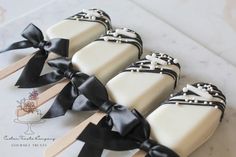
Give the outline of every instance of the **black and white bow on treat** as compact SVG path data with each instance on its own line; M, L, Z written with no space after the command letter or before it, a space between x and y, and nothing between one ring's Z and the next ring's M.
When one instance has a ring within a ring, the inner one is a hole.
M43 34L39 28L32 24L29 24L24 30L21 35L23 35L21 36L27 40L16 42L12 44L7 48L5 50L1 50L0 53L3 52L11 50L29 48L34 48L39 49L39 50L35 52L33 56L26 65L21 75L16 84L18 86L21 88L31 88L36 86L33 86L34 82L40 74L43 68L45 62L48 57L49 52L53 52L59 55L64 57L68 56L69 42L69 40L67 39L56 38L48 40L49 41L44 40Z
M111 150L116 151L125 151L139 148L147 153L145 157L180 157L174 151L170 149L165 146L159 144L155 141L150 139L150 126L148 123L137 111L133 110L132 113L138 118L140 123L133 128L126 136L122 136L122 135L115 131L111 131L111 127L105 123L106 119L105 117L100 121L98 125L92 123L88 124L88 125L78 137L77 139L86 143L83 148L77 157L85 157L89 156L94 157L101 157L103 149Z

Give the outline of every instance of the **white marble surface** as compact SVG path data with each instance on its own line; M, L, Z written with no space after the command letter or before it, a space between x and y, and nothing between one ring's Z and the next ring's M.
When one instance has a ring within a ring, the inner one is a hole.
M150 13L161 20L170 25L179 31L203 46L213 52L225 59L231 64L236 65L236 59L235 54L236 44L235 46L236 38L236 1L234 0L184 0L151 0L147 2L146 0L133 0L133 2L149 12Z
M210 82L217 85L225 94L227 98L227 107L224 119L212 138L191 155L191 157L234 157L236 153L235 147L236 145L235 133L236 127L236 98L234 95L236 92L236 82L235 84L236 72L235 62L236 56L234 53L235 48L235 32L233 24L227 24L227 22L222 20L217 21L217 17L221 17L222 13L222 4L231 0L213 1L206 1L180 0L168 1L152 0L148 1L140 0L131 1L123 0L118 1L112 0L107 1L103 0L98 1L92 0L83 1L73 0L69 1L63 0L49 2L49 3L36 10L5 23L1 26L0 33L0 47L4 47L9 43L20 39L20 34L23 28L30 22L34 23L44 30L54 23L85 8L97 7L106 11L111 17L114 26L120 26L130 28L140 33L143 39L145 48L150 50L163 51L174 57L178 58L182 66L182 76L177 90L182 88L187 83L198 81ZM14 123L16 106L18 105L16 101L27 96L31 89L16 89L13 85L20 73L20 71L1 81L0 82L0 100L2 108L0 111L0 153L5 155L5 157L17 157L19 153L23 156L27 157L36 156L41 156L46 146L15 147L10 145L13 143L39 143L47 145L51 143L51 139L45 142L36 140L27 141L21 140L6 140L3 136L21 136L26 129L26 125ZM64 117L48 120L41 124L36 124L32 126L36 136L55 138L59 137L75 126L88 114L82 113L77 114L70 112ZM26 54L21 52L11 52L0 55L0 69ZM76 157L78 151L82 144L78 142L60 155L66 157ZM116 153L112 152L105 152L103 156L130 156L133 152L125 152ZM53 102L49 101L41 111L45 112L46 108ZM234 13L236 11L232 9L230 12ZM22 12L18 14L23 14L27 12ZM229 5L230 8L236 8ZM232 14L232 22L234 19ZM18 6L21 6L18 1Z
M21 0L20 2L16 0L0 0L0 26L4 25L5 24L15 20L16 19L24 16L28 14L42 8L43 6L47 5L54 0L39 0L41 1L35 0Z

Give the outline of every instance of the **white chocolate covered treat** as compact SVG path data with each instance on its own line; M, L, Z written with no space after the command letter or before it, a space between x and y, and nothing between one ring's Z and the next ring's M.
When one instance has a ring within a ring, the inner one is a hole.
M173 96L165 103L150 114L147 119L151 127L151 133L153 138L159 143L171 149L177 153L181 157L186 157L189 155L201 145L209 139L214 132L217 127L223 116L226 102L225 97L219 89L215 86L210 84L204 83L197 83L192 85L188 85L184 87L182 91Z
M101 37L95 41L86 46L74 54L72 58L72 62L74 67L79 70L89 75L94 75L103 83L105 83L115 75L140 57L142 53L142 41L139 35L133 31L125 28L120 28L122 29L117 29L113 31L108 31L107 34Z
M130 108L134 108L138 110L142 115L146 115L151 112L154 108L168 97L175 87L177 82L179 78L180 69L180 65L178 64L178 60L171 57L165 54L159 53L152 53L151 55L147 55L144 59L139 60L130 66L125 70L116 76L107 83L106 87L110 96L111 100L119 104L121 104Z
M75 52L89 43L93 41L99 37L103 34L105 34L106 31L111 29L111 22L110 18L104 11L97 9L90 9L86 10L83 10L83 11L64 20L52 26L48 29L47 28L46 34L49 39L56 38L61 38L68 39L69 41L69 56L72 56L74 52Z

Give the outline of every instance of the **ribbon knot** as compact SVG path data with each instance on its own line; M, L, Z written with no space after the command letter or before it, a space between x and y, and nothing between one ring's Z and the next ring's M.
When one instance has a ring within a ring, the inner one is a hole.
M44 118L51 118L65 115L66 111L72 109L74 101L80 94L78 87L90 77L87 74L80 72L77 70L73 69L73 66L70 59L61 57L62 58L59 58L48 61L48 65L54 69L55 69L53 72L43 75L39 78L38 83L43 84L48 84L57 82L65 78L69 80L69 82L60 92L56 98L53 104L49 110L43 117Z
M44 50L45 48L45 46L50 46L50 42L43 40L41 41L36 45L33 45L34 48L39 48L40 50Z
M68 79L70 80L75 76L76 72L77 71L71 70L67 70L64 72L64 76Z
M109 116L112 122L110 123L114 124L114 126L118 132L124 135L128 132L136 125L139 123L139 122L135 115L127 108L121 105L115 103L109 100L109 97L107 91L105 87L96 77L92 76L91 75L79 88L80 93L83 94L90 104L91 105L97 109L99 109L104 112L108 114L107 116ZM81 102L78 98L73 105L81 105L80 102Z
M0 50L0 54L2 52L18 49L30 48L31 47L39 49L39 50L34 53L34 54L25 66L25 67L18 80L15 85L19 86L21 88L31 88L40 86L41 85L35 86L42 71L45 62L48 57L48 52L53 52L61 56L66 57L68 56L69 46L69 41L68 39L56 38L48 40L48 41L44 40L44 37L42 32L39 28L32 24L29 24L23 31L21 35L25 40L20 41L13 43L8 47L4 50Z
M108 100L108 101L99 106L99 110L105 113L109 114L112 110L112 106L116 104L112 102Z
M149 139L145 140L140 146L140 149L146 152L149 152L152 148L153 147L158 144L157 143L157 142L153 140Z

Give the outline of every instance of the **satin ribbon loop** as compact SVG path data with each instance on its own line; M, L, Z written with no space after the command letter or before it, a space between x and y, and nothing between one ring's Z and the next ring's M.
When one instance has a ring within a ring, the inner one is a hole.
M71 81L75 77L79 79L84 78L86 74L82 73L77 70L74 69L70 59L68 58L61 57L59 58L53 59L48 61L48 65L52 68L55 69L54 74L55 72L57 76L61 78L65 78ZM74 79L75 82L78 81Z
M107 113L108 115L112 120L112 122L117 131L123 135L124 135L131 130L130 129L139 123L138 119L136 117L128 108L110 101L108 95L107 91L105 87L95 76L92 76L84 82L79 88L80 93L84 95L92 104L103 112Z
M152 148L153 146L157 145L157 142L153 140L149 139L145 140L140 146L140 149L146 152L149 152Z
M50 44L51 43L44 40L41 41L37 44L39 45L35 45L32 47L37 48L41 49L39 50L44 50L46 46L49 46Z
M65 58L61 57L59 58L50 60L49 62L48 60L48 65L54 69L55 69L56 75L61 77L62 78L64 77L72 82L76 83L77 82L83 82L87 80L89 78L87 74L83 73L78 70L75 70L72 64L70 59L69 58ZM78 84L81 85L81 83ZM77 85L76 87L78 87Z
M48 41L44 40L44 37L42 31L37 27L33 24L29 24L23 31L21 35L23 35L21 36L27 40L24 40L13 43L4 50L0 50L0 53L3 52L12 50L30 48L32 47L40 50L36 51L25 66L23 71L20 76L15 85L20 87L18 88L32 88L39 87L45 85L45 84L38 83L40 78L41 73L45 62L48 57L48 54L51 52L55 53L61 56L66 57L68 56L69 48L69 41L68 39L56 38L48 40Z
M147 155L145 156L148 157L179 157L179 155L177 153L165 146L163 145L157 144L154 146L149 150Z
M66 78L70 80L75 76L76 72L72 70L68 69L70 70L63 71L65 72L63 73Z
M24 29L21 35L22 37L26 39L12 44L7 48L5 50L1 50L0 52L3 52L16 49L31 48L29 47L37 48L41 50L47 51L51 51L64 57L66 57L68 56L69 46L69 41L68 39L56 38L48 40L49 41L44 40L44 37L42 31L37 27L33 24L31 23Z
M112 102L108 100L108 101L99 106L99 110L105 113L109 114L112 110L112 106L116 104Z
M145 140L140 146L140 149L146 152L147 152L147 153L146 157L178 157L178 155L170 149L164 146L159 144L155 141L150 139Z
M101 106L105 103L109 103L110 102L109 100L107 91L103 84L94 76L90 76L79 88L80 92L86 97L87 97L89 101L90 101L96 106L99 108Z
M44 76L48 79L47 81L53 83L51 82L56 82L64 78L68 79L69 81L66 86L62 89L56 98L53 104L49 110L43 117L44 118L52 118L65 115L68 110L72 110L73 108L73 104L77 97L80 96L80 92L78 87L86 81L89 77L87 74L80 72L77 70L73 69L73 66L70 60L71 59L61 57L61 58L54 59L49 61L48 64L56 70L51 73L49 73ZM74 107L79 110L81 109L79 105L78 107ZM87 105L87 101L83 104Z
M79 91L78 87L86 81L89 77L87 74L81 72L75 71L71 71L72 74L70 75L71 79L70 77L71 80L70 80L73 84L75 87L77 91Z

